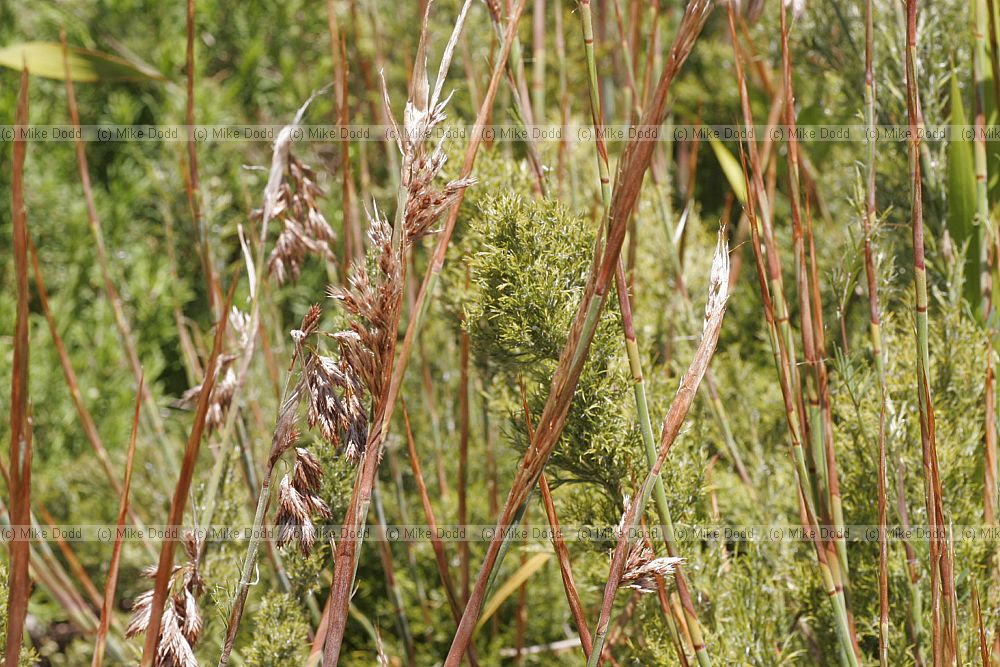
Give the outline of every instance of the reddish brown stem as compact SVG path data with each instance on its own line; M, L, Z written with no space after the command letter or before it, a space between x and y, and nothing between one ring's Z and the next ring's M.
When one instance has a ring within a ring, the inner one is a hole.
M10 417L11 431L9 488L11 501L10 525L23 527L30 525L31 460L32 456L31 431L28 400L29 344L28 230L23 188L26 151L26 139L18 133L13 149L11 195L12 209L12 244L15 268L15 285L17 297L16 317L14 325ZM20 659L24 627L31 584L29 576L30 546L28 540L13 540L9 547L10 560L5 661L5 665L17 665ZM27 126L29 121L28 104L29 79L27 65L22 70L15 117L17 126Z
M161 549L151 606L150 620L148 624L141 663L142 667L152 667L156 659L160 624L168 591L167 587L172 571L174 547L181 537L178 531L186 507L203 434L212 390L215 384L216 372L228 321L228 317L238 281L234 275L220 318L217 323L212 352L206 365L206 375L200 392L193 424L186 446L180 474L175 487L167 522L168 536L164 539Z
M112 613L112 608L115 597L126 515L129 510L129 493L131 484L141 402L141 393L137 393L126 463L124 477L121 487L118 516L117 520L114 544L106 581L100 620L93 658L92 667L101 667Z

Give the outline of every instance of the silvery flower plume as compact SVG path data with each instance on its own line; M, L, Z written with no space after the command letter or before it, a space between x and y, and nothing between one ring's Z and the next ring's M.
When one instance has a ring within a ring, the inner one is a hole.
M729 295L729 286L730 264L728 246L724 239L720 229L717 239L717 243L712 265L710 270L708 295L706 300L704 329L708 329L710 325L722 317L725 311Z

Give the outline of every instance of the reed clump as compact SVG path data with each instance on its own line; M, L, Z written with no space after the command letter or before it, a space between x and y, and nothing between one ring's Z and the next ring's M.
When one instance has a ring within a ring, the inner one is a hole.
M996 2L743 2L604 0L263 3L192 0L173 10L108 0L65 13L34 3L0 21L0 97L9 125L180 129L174 140L16 139L0 181L6 207L0 311L0 397L12 415L0 428L10 453L0 458L0 537L9 525L122 527L115 539L0 540L0 630L10 664L273 665L674 665L988 665L1000 655L998 528L997 300L1000 296L1000 146L993 136L1000 107L1000 5ZM251 531L235 537L193 539L220 525ZM254 126L253 138L194 131ZM864 526L847 540L811 529ZM940 541L918 537L929 526L955 531ZM179 533L130 535L168 521Z

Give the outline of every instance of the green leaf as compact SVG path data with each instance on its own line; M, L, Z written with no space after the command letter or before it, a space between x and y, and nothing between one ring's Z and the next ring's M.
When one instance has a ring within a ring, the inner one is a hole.
M1000 48L1000 22L1000 3L990 3L989 7L992 14L988 29L990 33L986 43L988 56L984 65L985 117L987 127L996 126L1000 121L1000 101L996 95L996 89L993 84L993 78L1000 74L992 71L993 56L996 50ZM987 140L987 157L989 197L991 202L1000 196L1000 142L993 140Z
M165 80L160 73L145 65L137 65L115 56L97 51L68 47L70 77L76 82L160 80ZM0 49L0 65L19 71L26 65L30 73L41 77L63 80L67 77L62 45L54 42L29 42L10 46Z
M476 627L477 632L510 596L529 578L546 563L552 554L548 552L540 552L530 558L498 589L485 606Z
M972 143L959 133L949 141L947 152L948 229L956 247L962 247L968 242L965 266L965 295L974 312L978 312L978 306L981 299L979 280L979 241L980 229L975 223L976 199L976 183ZM951 81L951 124L965 126L968 121L957 79L953 74Z
M709 136L709 141L717 159L732 189L741 203L746 203L747 196L743 170L741 165L731 152L717 138Z

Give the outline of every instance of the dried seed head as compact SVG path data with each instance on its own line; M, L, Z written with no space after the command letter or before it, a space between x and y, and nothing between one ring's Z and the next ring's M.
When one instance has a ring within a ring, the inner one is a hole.
M206 426L210 432L217 430L223 423L232 401L236 389L237 379L234 370L229 365L226 369L223 379L214 386L206 419Z
M291 476L285 475L280 482L279 491L278 510L275 520L278 527L277 545L282 548L294 540L298 543L301 552L306 555L311 553L316 537L312 516L317 515L327 519L330 515L329 508L313 491L317 489L321 478L321 470L317 461L306 450L297 449L295 468Z
M632 501L630 494L623 494L623 512L615 531L615 538L620 539L625 533L625 522L631 508Z
M283 228L268 259L268 270L280 284L298 279L305 257L311 253L327 259L334 259L328 244L335 238L335 234L320 210L317 202L325 194L315 181L315 172L290 153L287 157L287 166L284 179L277 188L270 216L282 222ZM264 214L264 208L253 212L253 220L261 220Z
M705 311L705 329L716 319L721 318L724 313L728 299L730 264L728 246L723 238L720 230L717 241L716 249L710 273L709 288Z
M251 327L252 325L250 315L245 313L235 306L231 308L228 322L233 331L236 333L239 341L238 347L243 350L249 343L252 332Z
M310 425L317 422L327 440L336 445L343 443L347 456L357 461L364 454L368 428L367 415L362 404L365 389L370 396L381 396L389 378L402 298L402 276L400 251L393 247L392 228L375 208L369 229L370 251L377 257L377 270L370 275L364 266L357 265L353 268L348 287L332 286L328 288L329 296L339 301L351 316L348 330L331 334L339 344L340 362L335 365L330 358L318 364L308 380L311 396Z
M137 596L133 602L132 613L129 623L126 629L126 637L131 638L145 632L149 625L152 605L153 590L149 590ZM144 571L143 576L147 576ZM154 568L154 577L155 575L155 565Z
M184 549L189 561L195 561L198 557L198 541L196 536L193 531L185 531L185 532L182 538L182 542Z
M343 446L348 459L357 460L363 454L367 437L368 424L367 415L361 402L361 386L350 365L343 360L339 362L330 357L316 355L310 359L306 372L306 384L309 394L308 425L319 430L324 439L336 447Z
M272 449L269 460L269 465L274 465L283 454L295 445L299 438L300 434L297 428L292 426L278 443Z
M319 304L313 304L304 316L299 329L293 331L293 339L297 333L299 338L304 339L312 335L317 329L322 314L322 310ZM296 340L297 343L302 341Z
M642 593L654 592L656 588L655 576L666 576L674 572L678 563L682 562L681 558L671 557L655 558L652 549L642 542L637 542L632 548L627 557L622 578L622 584Z
M401 263L398 251L392 247L392 227L376 210L370 221L369 236L371 250L377 254L378 272L371 278L363 266L355 266L352 270L348 288L333 286L328 288L329 296L340 301L345 309L353 316L350 328L360 339L361 345L373 355L372 370L377 370L366 384L373 395L377 395L381 392L377 379L390 361L391 344L396 334L394 327L397 321L402 295L402 283ZM355 368L358 375L365 376L362 368Z
M205 425L209 432L217 430L223 423L235 393L237 382L236 375L232 368L232 362L236 359L236 355L224 354L220 358L206 416ZM174 405L186 407L190 407L197 403L204 383L201 383L187 390Z
M197 569L198 544L193 534L189 532L181 538L189 561L173 568L168 584L169 594L165 603L160 623L158 649L155 663L156 667L197 667L193 649L201 634L203 627L203 621L196 597L202 593L203 584ZM154 590L149 590L136 597L133 605L131 618L126 630L126 637L131 638L147 631L151 619ZM141 571L144 577L156 579L157 566L150 566Z
M304 554L310 553L315 540L315 534L307 504L301 495L292 485L287 475L282 478L279 489L278 511L275 518L278 528L277 545L282 548L294 540L298 542L301 550Z
M389 667L390 663L386 653L383 640L380 633L376 627L375 636L377 663L379 667Z
M431 155L418 154L411 165L408 181L409 193L404 221L407 242L411 244L433 232L431 227L450 206L454 204L465 189L476 182L473 178L456 179L446 184L443 189L436 188L434 183L447 159L439 145Z
M183 594L183 606L180 610L182 615L183 621L181 627L182 632L189 645L193 646L199 639L203 626L203 621L198 607L197 600L193 593L185 587ZM175 602L179 605L180 601L175 598Z
M176 600L170 600L166 606L161 619L160 632L160 639L157 651L157 664L163 667L197 667L197 663L190 643L183 630L184 619L181 615L184 610L178 610Z
M303 448L296 448L294 476L294 481L297 488L312 491L318 491L320 486L323 472L318 460L307 450Z

